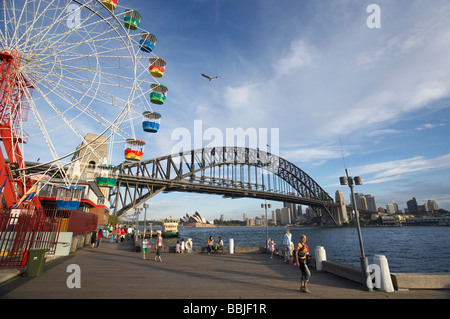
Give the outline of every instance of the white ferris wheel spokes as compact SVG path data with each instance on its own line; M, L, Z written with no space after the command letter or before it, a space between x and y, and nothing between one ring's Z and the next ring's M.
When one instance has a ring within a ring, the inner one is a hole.
M115 134L125 139L131 138L134 133L132 127L125 129L124 121L133 113L149 111L148 94L153 79L148 71L143 73L138 43L123 22L124 11L116 12L110 11L99 1L37 0L3 0L0 10L0 52L13 53L17 60L18 86L24 90L24 98L21 103L20 114L11 128L16 136L20 134L20 140L31 142L21 144L21 152L27 160L33 162L35 158L29 158L26 154L39 154L43 163L59 162L75 153L75 148L83 142L84 136L88 133L95 133L108 139Z

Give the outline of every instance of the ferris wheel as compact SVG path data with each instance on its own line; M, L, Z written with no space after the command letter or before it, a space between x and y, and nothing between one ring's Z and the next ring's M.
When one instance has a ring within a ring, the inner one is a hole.
M63 166L72 161L76 148L80 146L94 152L97 138L87 141L83 138L90 132L107 140L122 144L124 157L115 161L131 160L136 161L142 159L145 138L139 138L139 134L157 133L161 113L153 111L152 106L164 104L168 89L157 80L164 75L166 61L153 54L157 37L149 32L140 29L141 15L137 10L121 7L117 0L2 0L0 12L0 134L7 157L20 170L25 168L25 160L39 163L36 167L51 163ZM6 162L0 158L0 171ZM27 187L23 181L23 189L18 192L23 194Z

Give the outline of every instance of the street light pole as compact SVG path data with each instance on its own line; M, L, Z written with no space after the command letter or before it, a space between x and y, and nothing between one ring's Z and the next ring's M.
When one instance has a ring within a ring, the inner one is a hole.
M145 210L144 221L144 228L143 237L145 240L146 228L146 221L147 209L149 206L149 204L145 203L144 202L143 206Z
M364 277L365 286L369 292L373 291L372 285L369 283L369 279L370 273L369 275L368 260L365 255L360 226L359 217L359 213L357 208L356 199L354 192L354 185L362 185L361 177L357 176L353 177L349 177L347 169L345 169L346 173L346 177L340 177L340 185L346 185L347 183L350 188L355 214L356 223L357 227L359 242L361 254L360 261L361 267Z
M266 242L265 246L266 248L266 252L268 249L268 223L267 208L271 208L271 204L266 204L266 200L264 204L261 204L261 208L265 208L265 215L266 231Z

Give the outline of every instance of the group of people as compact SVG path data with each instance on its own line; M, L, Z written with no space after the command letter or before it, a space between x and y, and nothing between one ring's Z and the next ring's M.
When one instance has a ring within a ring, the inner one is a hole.
M156 261L162 262L161 254L161 250L164 250L164 244L162 236L161 231L157 231L157 236L155 240L155 251L156 251L154 259ZM151 250L151 244L147 235L145 237L142 243L142 250L141 248L142 254L142 259L146 260L146 255L149 251L150 248Z
M214 246L214 240L213 236L210 236L208 240L208 255L217 251L223 249L223 241L221 238L221 236L218 237L218 241Z
M98 230L93 230L91 233L91 248L98 247L99 249L102 239L105 238L111 242L120 243L118 241L123 242L126 237L133 238L134 234L134 229L125 225L109 225L105 227L100 226Z
M307 286L307 284L311 275L310 271L308 267L309 249L306 243L306 235L302 234L299 239L299 242L294 252L293 250L292 235L289 229L287 229L283 239L284 263L290 263L292 255L293 259L293 264L297 266L301 271L301 283L300 290L301 292L310 293L310 291ZM269 242L269 250L270 248L270 240ZM273 255L273 251L271 255Z
M175 252L178 253L183 253L187 252L188 253L192 253L193 243L192 239L190 238L185 242L184 237L181 241L177 241L177 243L175 247Z

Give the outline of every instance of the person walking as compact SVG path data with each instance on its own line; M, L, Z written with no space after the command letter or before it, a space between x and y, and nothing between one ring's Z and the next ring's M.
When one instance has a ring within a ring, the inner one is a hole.
M270 259L273 259L273 255L275 250L275 243L273 239L274 238L270 238L269 242L268 243L269 251L271 255L270 254Z
M284 258L284 263L289 262L290 258L290 248L292 240L291 241L292 235L289 229L287 229L284 236L283 242Z
M300 291L307 293L310 293L310 291L307 287L307 284L309 280L311 274L307 265L307 257L309 253L309 249L307 245L306 244L306 234L305 236L304 234L300 236L300 241L297 247L296 254L297 265L300 269L302 274L301 277L301 284Z
M91 233L91 239L90 244L91 242L91 248L94 248L97 240L97 231L95 230L94 229Z
M163 240L162 236L161 231L158 231L158 233L156 239L155 245L156 253L154 260L157 261L158 258L161 263L162 261L160 253L160 250L163 249L164 249Z
M148 248L151 248L150 244L148 240L148 237L146 236L143 241L142 244L142 259L145 260L146 258L146 253L148 252Z
M103 235L103 231L101 227L98 232L98 237L96 245L97 249L98 247L99 249L100 245Z

